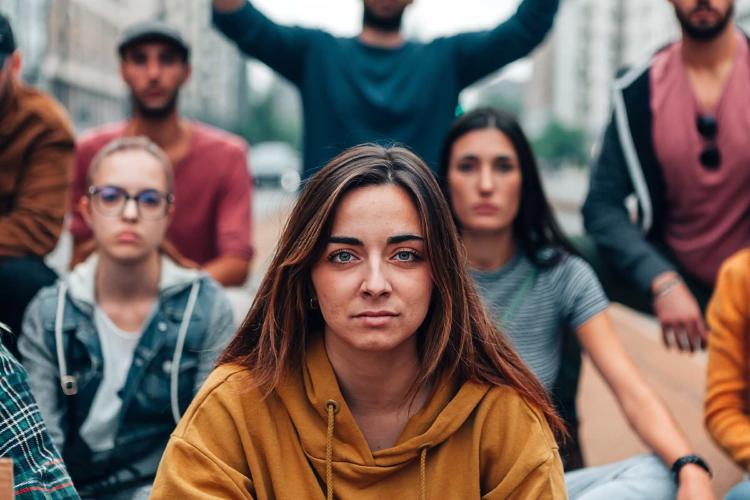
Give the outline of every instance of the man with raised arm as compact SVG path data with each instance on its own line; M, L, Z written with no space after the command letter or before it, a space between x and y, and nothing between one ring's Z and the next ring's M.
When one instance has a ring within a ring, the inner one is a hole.
M437 168L438 149L444 134L454 117L460 91L481 78L530 53L544 38L551 27L560 0L524 0L514 16L490 30L439 38L428 43L406 40L401 31L402 15L412 0L363 0L364 10L362 32L354 38L340 38L319 30L278 25L267 18L248 0L213 0L214 24L247 55L259 59L298 87L302 96L304 115L304 178L308 177L324 165L327 160L346 148L360 143L378 141L403 143L417 152L433 170Z
M726 258L750 244L750 148L746 139L750 125L750 50L748 38L738 29L733 18L735 0L670 0L682 30L682 38L653 55L645 65L631 69L615 82L612 120L604 136L601 152L593 170L589 193L583 208L584 224L604 260L602 268L615 270L614 280L600 274L611 299L657 314L666 342L691 351L705 346L706 328L702 314L715 283L719 267ZM624 201L633 194L638 201L638 220L633 222Z

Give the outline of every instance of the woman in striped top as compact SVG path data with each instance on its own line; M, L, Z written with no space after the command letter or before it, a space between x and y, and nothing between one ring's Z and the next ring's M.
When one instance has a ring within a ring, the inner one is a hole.
M709 473L699 465L689 462L697 459L671 414L638 372L618 338L607 310L607 299L591 268L578 256L557 225L545 197L531 147L514 116L485 107L464 115L453 124L443 145L439 177L464 242L473 277L486 306L524 360L550 392L575 393L560 377L564 332L573 332L613 392L630 424L655 455L643 455L615 464L569 472L566 481L571 498L674 498L677 491L668 467L673 465L680 498L712 498Z

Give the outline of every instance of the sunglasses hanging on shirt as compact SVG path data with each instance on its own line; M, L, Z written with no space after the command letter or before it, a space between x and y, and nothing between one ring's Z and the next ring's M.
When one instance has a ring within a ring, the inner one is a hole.
M721 155L716 140L718 129L718 124L714 116L708 115L699 115L696 120L696 127L699 133L707 144L701 153L699 158L702 166L707 170L716 170L720 167L721 161Z

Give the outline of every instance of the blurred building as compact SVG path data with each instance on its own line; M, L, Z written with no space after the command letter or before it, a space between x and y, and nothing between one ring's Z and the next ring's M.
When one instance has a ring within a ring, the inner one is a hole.
M177 27L192 47L193 75L181 95L180 106L185 115L229 129L237 129L240 121L247 118L248 87L245 59L211 27L210 20L210 6L205 0L0 0L0 10L11 18L24 58L23 79L52 93L65 106L79 131L126 117L130 106L126 87L121 80L116 46L123 29L138 20L159 17Z
M154 14L179 29L192 48L191 58L192 68L191 80L181 93L180 100L180 108L185 115L203 120L226 129L237 130L242 122L248 119L249 94L246 59L221 35L212 27L210 4L204 0L161 0L150 3L158 5Z
M21 48L23 55L23 79L32 84L38 84L41 78L41 69L47 44L47 12L49 0L0 0L0 12L8 16L12 25L17 44Z
M619 69L645 61L651 53L678 36L678 26L669 2L650 0L568 0L562 3L555 29L546 45L534 55L534 74L527 87L525 121L531 134L537 134L549 123L555 121L567 127L580 128L593 140L600 135L609 117L610 109L611 81ZM737 0L737 18L746 29L750 27L750 0Z
M750 31L750 2L741 0L738 5L737 18L739 24L746 32Z
M127 108L127 93L120 77L115 46L123 28L135 19L133 12L142 12L149 2L143 0L136 10L134 3L121 0L55 0L50 2L48 20L48 43L43 71L47 86L69 111L77 129L84 130L103 123L124 118Z

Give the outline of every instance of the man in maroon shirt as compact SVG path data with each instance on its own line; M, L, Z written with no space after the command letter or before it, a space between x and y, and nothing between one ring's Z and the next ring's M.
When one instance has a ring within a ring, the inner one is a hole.
M734 23L734 0L670 0L683 33L679 40L653 55L644 65L632 69L615 81L613 118L605 133L600 154L592 173L589 193L583 208L585 226L607 264L617 275L602 279L611 298L656 315L660 323L665 343L692 351L705 346L706 328L702 313L710 297L720 265L729 256L750 244L750 150L747 139L750 122L750 42ZM624 201L633 194L638 202L638 221L632 221Z
M127 29L118 47L122 77L130 89L132 101L132 115L127 121L105 126L85 134L78 143L72 207L76 207L86 188L86 172L93 157L104 145L121 136L146 136L166 151L175 171L175 214L167 236L168 242L165 249L183 264L199 266L226 287L244 284L252 254L250 226L251 220L251 180L247 165L247 144L239 137L181 117L177 108L179 90L190 76L189 47L177 31L159 21L145 21ZM71 229L74 240L73 264L82 261L92 249L90 231L75 208Z

